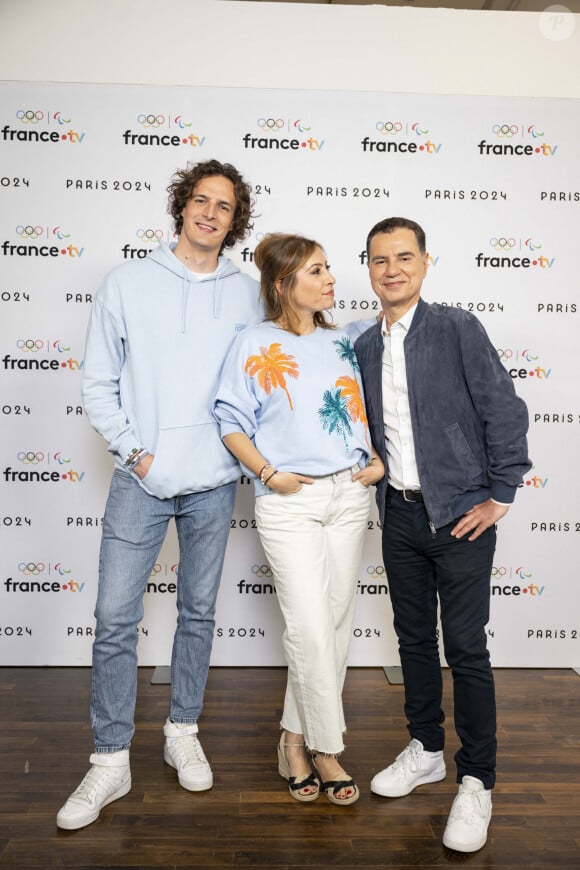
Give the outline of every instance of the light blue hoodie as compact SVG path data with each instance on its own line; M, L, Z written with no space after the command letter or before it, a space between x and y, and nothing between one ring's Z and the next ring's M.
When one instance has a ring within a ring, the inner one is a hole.
M257 281L241 272L227 257L220 256L216 273L198 278L174 256L171 248L162 243L146 259L127 262L112 270L95 296L89 325L83 372L82 395L89 421L108 443L117 466L126 471L125 459L135 447L144 447L156 457L141 486L159 499L214 488L239 478L239 465L221 442L219 427L211 412L221 366L230 345L240 331L263 320Z

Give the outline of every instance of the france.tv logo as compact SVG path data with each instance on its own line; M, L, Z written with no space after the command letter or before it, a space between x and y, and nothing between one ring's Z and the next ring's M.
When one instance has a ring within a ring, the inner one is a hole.
M437 155L441 150L443 144L433 141L428 125L417 121L410 122L401 120L392 120L378 119L373 124L374 136L383 137L378 140L365 136L361 143L363 152L391 153Z
M545 139L545 131L535 124L526 124L511 122L500 121L492 125L491 130L497 141L490 143L484 139L479 142L477 146L480 156L531 156L554 157L559 147L558 145L548 144Z
M325 139L315 138L312 134L312 125L310 120L286 118L274 115L269 117L265 116L258 117L255 123L257 129L256 133L247 132L241 137L245 149L297 151L312 152L320 152L325 144Z
M3 368L8 371L37 371L42 370L79 372L84 367L84 360L68 356L72 348L67 341L60 339L53 340L49 339L27 337L16 339L16 349L20 352L20 356L4 355L0 361Z
M545 381L550 378L553 371L551 367L546 367L545 364L540 365L540 355L529 347L522 350L507 347L509 348L496 348L500 361L506 366L508 373L514 379L523 379L532 378L538 381Z
M15 116L21 127L15 128L5 125L0 132L3 141L22 141L64 143L75 145L82 144L86 134L71 128L63 129L72 123L72 119L67 114L60 111L52 112L44 112L43 110L27 108L17 110ZM44 129L55 124L60 130Z
M168 146L177 147L183 145L188 145L192 147L203 147L206 137L189 130L194 125L187 117L181 114L173 116L168 113L145 112L137 115L136 120L138 125L146 132L136 133L127 128L122 135L124 145ZM174 133L161 131L169 131L175 129Z
M63 257L77 260L81 258L85 251L85 247L71 242L71 233L61 226L49 227L38 224L28 224L20 223L15 228L15 234L20 241L15 243L5 240L0 246L0 250L4 256L13 256L33 258L38 257L49 257L54 258Z
M557 260L545 251L543 244L537 239L532 237L519 237L511 235L502 235L498 234L490 237L487 244L492 253L478 252L475 256L476 268L519 268L527 269L533 267L543 270L551 270Z

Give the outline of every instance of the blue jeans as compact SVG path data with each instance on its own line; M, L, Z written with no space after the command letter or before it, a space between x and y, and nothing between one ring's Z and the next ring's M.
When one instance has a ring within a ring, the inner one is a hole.
M150 575L165 537L170 519L175 518L180 553L177 581L177 624L172 650L170 719L179 723L195 723L201 713L214 633L216 601L234 505L236 482L212 490L166 499L159 499L146 493L130 474L115 470L105 510L99 565L99 586L95 612L96 626L93 656L91 713L95 751L109 753L129 748L133 734L137 683L137 627L143 616L143 598Z
M405 709L410 736L421 741L427 751L441 751L444 746L441 669L437 635L437 617L439 597L444 653L453 678L455 728L462 744L455 756L458 783L465 774L479 778L488 790L495 785L496 746L496 712L494 682L487 645L486 626L489 619L490 581L496 538L495 526L491 527L473 542L450 536L455 522L438 529L435 536L431 535L428 517L422 503L408 503L390 487L387 492L385 522L383 533L383 556L388 579L405 687Z

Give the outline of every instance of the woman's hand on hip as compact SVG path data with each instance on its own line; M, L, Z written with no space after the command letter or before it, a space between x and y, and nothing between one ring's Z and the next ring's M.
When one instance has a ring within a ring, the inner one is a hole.
M304 484L310 485L314 482L313 478L293 472L281 472L277 471L268 481L267 486L273 491L281 495L289 495L299 492Z

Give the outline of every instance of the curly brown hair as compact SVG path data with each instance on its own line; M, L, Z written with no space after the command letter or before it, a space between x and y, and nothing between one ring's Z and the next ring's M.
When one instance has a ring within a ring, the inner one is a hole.
M252 191L251 187L232 164L220 162L213 159L193 165L188 163L184 169L177 170L167 188L169 195L167 210L173 219L175 231L179 236L182 230L183 222L182 211L192 197L196 187L203 178L214 176L223 176L233 183L236 205L232 225L221 246L220 253L225 248L231 247L248 236L253 227L252 223L254 203L251 195Z
M254 263L260 271L260 291L265 307L267 321L279 321L285 330L299 335L298 326L299 321L293 305L291 292L296 281L296 275L317 248L324 249L317 241L294 234L273 233L265 236L257 245L254 252ZM326 319L324 312L318 311L313 314L314 325L327 329L337 328ZM279 290L275 287L278 282L280 286Z

